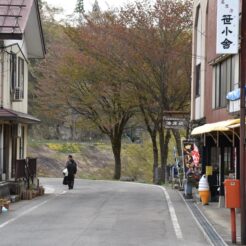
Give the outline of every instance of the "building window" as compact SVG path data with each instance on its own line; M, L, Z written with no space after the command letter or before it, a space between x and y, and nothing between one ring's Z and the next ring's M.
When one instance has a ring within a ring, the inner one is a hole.
M17 58L16 60L16 55L15 53L11 53L10 56L10 64L9 62L10 66L9 70L10 72L10 87L11 93L13 92L15 87L16 87L16 62Z
M235 77L235 56L232 56L214 66L214 103L215 101L214 106L215 108L219 108L226 107L226 97L227 93L234 89Z
M200 95L201 78L201 64L198 64L196 67L196 97L199 97Z
M25 62L23 58L20 57L19 56L17 61L17 57L15 53L11 53L10 56L10 89L12 96L13 100L18 101L23 99L24 97L24 90L25 68Z
M21 131L19 141L19 159L24 159L24 144L25 144L24 140L25 136L24 134L25 130L24 126L21 126L20 131Z
M19 99L23 99L24 97L24 58L23 60L20 56L18 59L18 77L17 86L18 92L16 93L19 93L18 97Z
M225 147L224 150L224 173L227 177L230 173L233 173L234 171L234 166L232 160L232 148L230 147Z

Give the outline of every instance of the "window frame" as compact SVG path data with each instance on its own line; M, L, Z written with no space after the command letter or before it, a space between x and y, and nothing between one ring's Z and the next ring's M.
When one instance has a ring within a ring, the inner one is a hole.
M10 73L9 71L10 77L10 92L13 101L22 101L24 98L24 94L25 78L26 74L25 69L25 60L23 57L19 56L17 56L17 54L13 52L10 53L9 65Z
M214 79L214 108L216 109L221 108L225 108L227 105L226 94L229 92L233 89L235 83L234 78L235 80L235 74L236 72L235 67L236 60L235 56L230 56L228 57L222 61L221 61L213 66L214 74L213 81Z
M196 65L196 74L195 83L196 81L195 88L195 97L200 97L201 93L201 63L200 63Z
M25 143L25 128L24 126L20 126L21 128L21 136L19 138L19 159L24 159Z
M15 88L20 88L20 99L23 99L24 97L24 89L25 73L25 62L23 58L19 57L18 58L18 76L17 80L18 86Z
M9 68L10 70L10 91L13 92L16 87L17 79L17 57L16 53L12 52L10 54Z

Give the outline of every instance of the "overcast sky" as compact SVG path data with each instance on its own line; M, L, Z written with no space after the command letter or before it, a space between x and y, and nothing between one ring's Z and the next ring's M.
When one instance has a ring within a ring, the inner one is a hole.
M77 0L46 0L50 5L58 7L62 7L64 9L65 15L73 13ZM100 8L104 10L108 8L109 7L116 7L123 6L125 2L126 3L129 2L133 2L133 0L98 0L98 1ZM94 2L94 0L84 0L84 6L86 11L91 10Z

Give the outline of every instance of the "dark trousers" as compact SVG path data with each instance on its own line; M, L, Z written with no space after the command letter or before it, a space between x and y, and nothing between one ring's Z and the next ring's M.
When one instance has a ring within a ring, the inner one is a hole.
M67 177L68 185L69 189L73 189L74 183L74 174L68 174L68 179Z

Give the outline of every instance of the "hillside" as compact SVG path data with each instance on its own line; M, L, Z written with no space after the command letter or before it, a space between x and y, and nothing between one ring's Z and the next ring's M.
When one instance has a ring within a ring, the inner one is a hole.
M68 154L72 154L78 165L78 170L77 177L91 179L112 179L114 168L114 160L110 144L106 143L75 143L34 141L35 140L29 141L28 156L35 157L38 159L38 176L49 177L62 177L62 171L66 162ZM151 149L148 144L127 144L129 143L123 145L122 154L122 176L132 177L136 180L147 182L151 182L152 176L152 160Z

